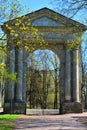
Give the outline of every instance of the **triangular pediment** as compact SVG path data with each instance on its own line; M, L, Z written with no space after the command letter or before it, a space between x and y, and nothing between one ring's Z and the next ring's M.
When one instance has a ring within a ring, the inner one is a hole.
M56 21L51 18L47 17L48 16L45 16L38 18L34 20L31 22L32 26L45 26L58 27L63 27L64 25L59 22Z
M54 26L61 27L63 26L68 27L66 26L70 27L74 27L75 26L85 28L85 25L82 24L76 21L66 17L50 9L46 8L42 8L42 9L36 11L26 15L26 19L29 18L30 18L32 25L39 26Z
M8 23L10 27L11 26L15 26L15 22L18 22L15 20L20 19L21 19L22 22L27 22L27 24L29 20L32 26L38 26L42 27L40 26L56 27L66 27L64 28L69 27L76 27L84 31L85 30L87 29L86 26L76 21L66 17L50 9L46 8L42 8L42 9L36 11L28 14L24 16L22 16L20 17L7 22L4 24Z

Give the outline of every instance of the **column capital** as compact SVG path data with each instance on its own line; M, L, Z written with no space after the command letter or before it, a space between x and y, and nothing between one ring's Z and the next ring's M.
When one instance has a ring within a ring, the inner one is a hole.
M73 49L73 51L78 50L80 50L80 46L78 45L79 46L75 46Z
M69 45L65 45L65 50L69 50L70 52Z

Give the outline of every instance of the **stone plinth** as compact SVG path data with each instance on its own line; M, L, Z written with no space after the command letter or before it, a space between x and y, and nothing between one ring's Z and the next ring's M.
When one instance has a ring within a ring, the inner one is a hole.
M12 114L26 114L26 103L22 101L14 101L10 102L12 101L7 101L6 103L5 101L4 108L4 113L7 114L11 113Z
M82 113L83 112L83 108L81 103L75 102L65 102L64 104L63 102L62 109L62 114L69 113Z

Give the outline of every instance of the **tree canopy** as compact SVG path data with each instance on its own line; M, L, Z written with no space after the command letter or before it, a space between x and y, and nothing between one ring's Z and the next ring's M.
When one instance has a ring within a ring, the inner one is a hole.
M57 1L53 1L51 2L55 5L55 9L61 12L62 13L72 17L78 13L79 11L83 10L87 10L87 0L55 0Z

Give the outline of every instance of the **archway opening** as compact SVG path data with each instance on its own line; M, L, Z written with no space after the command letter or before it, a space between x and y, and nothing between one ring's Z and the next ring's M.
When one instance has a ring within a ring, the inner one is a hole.
M27 106L26 104L27 111L28 109L30 110L26 112L28 113L31 114L41 114L39 113L44 114L40 111L43 110L44 110L44 113L47 114L57 114L59 113L60 105L60 93L59 78L60 66L60 62L59 58L53 51L49 50L45 49L47 50L37 50L30 54L29 55L27 59L27 93ZM35 112L36 110L36 113Z

